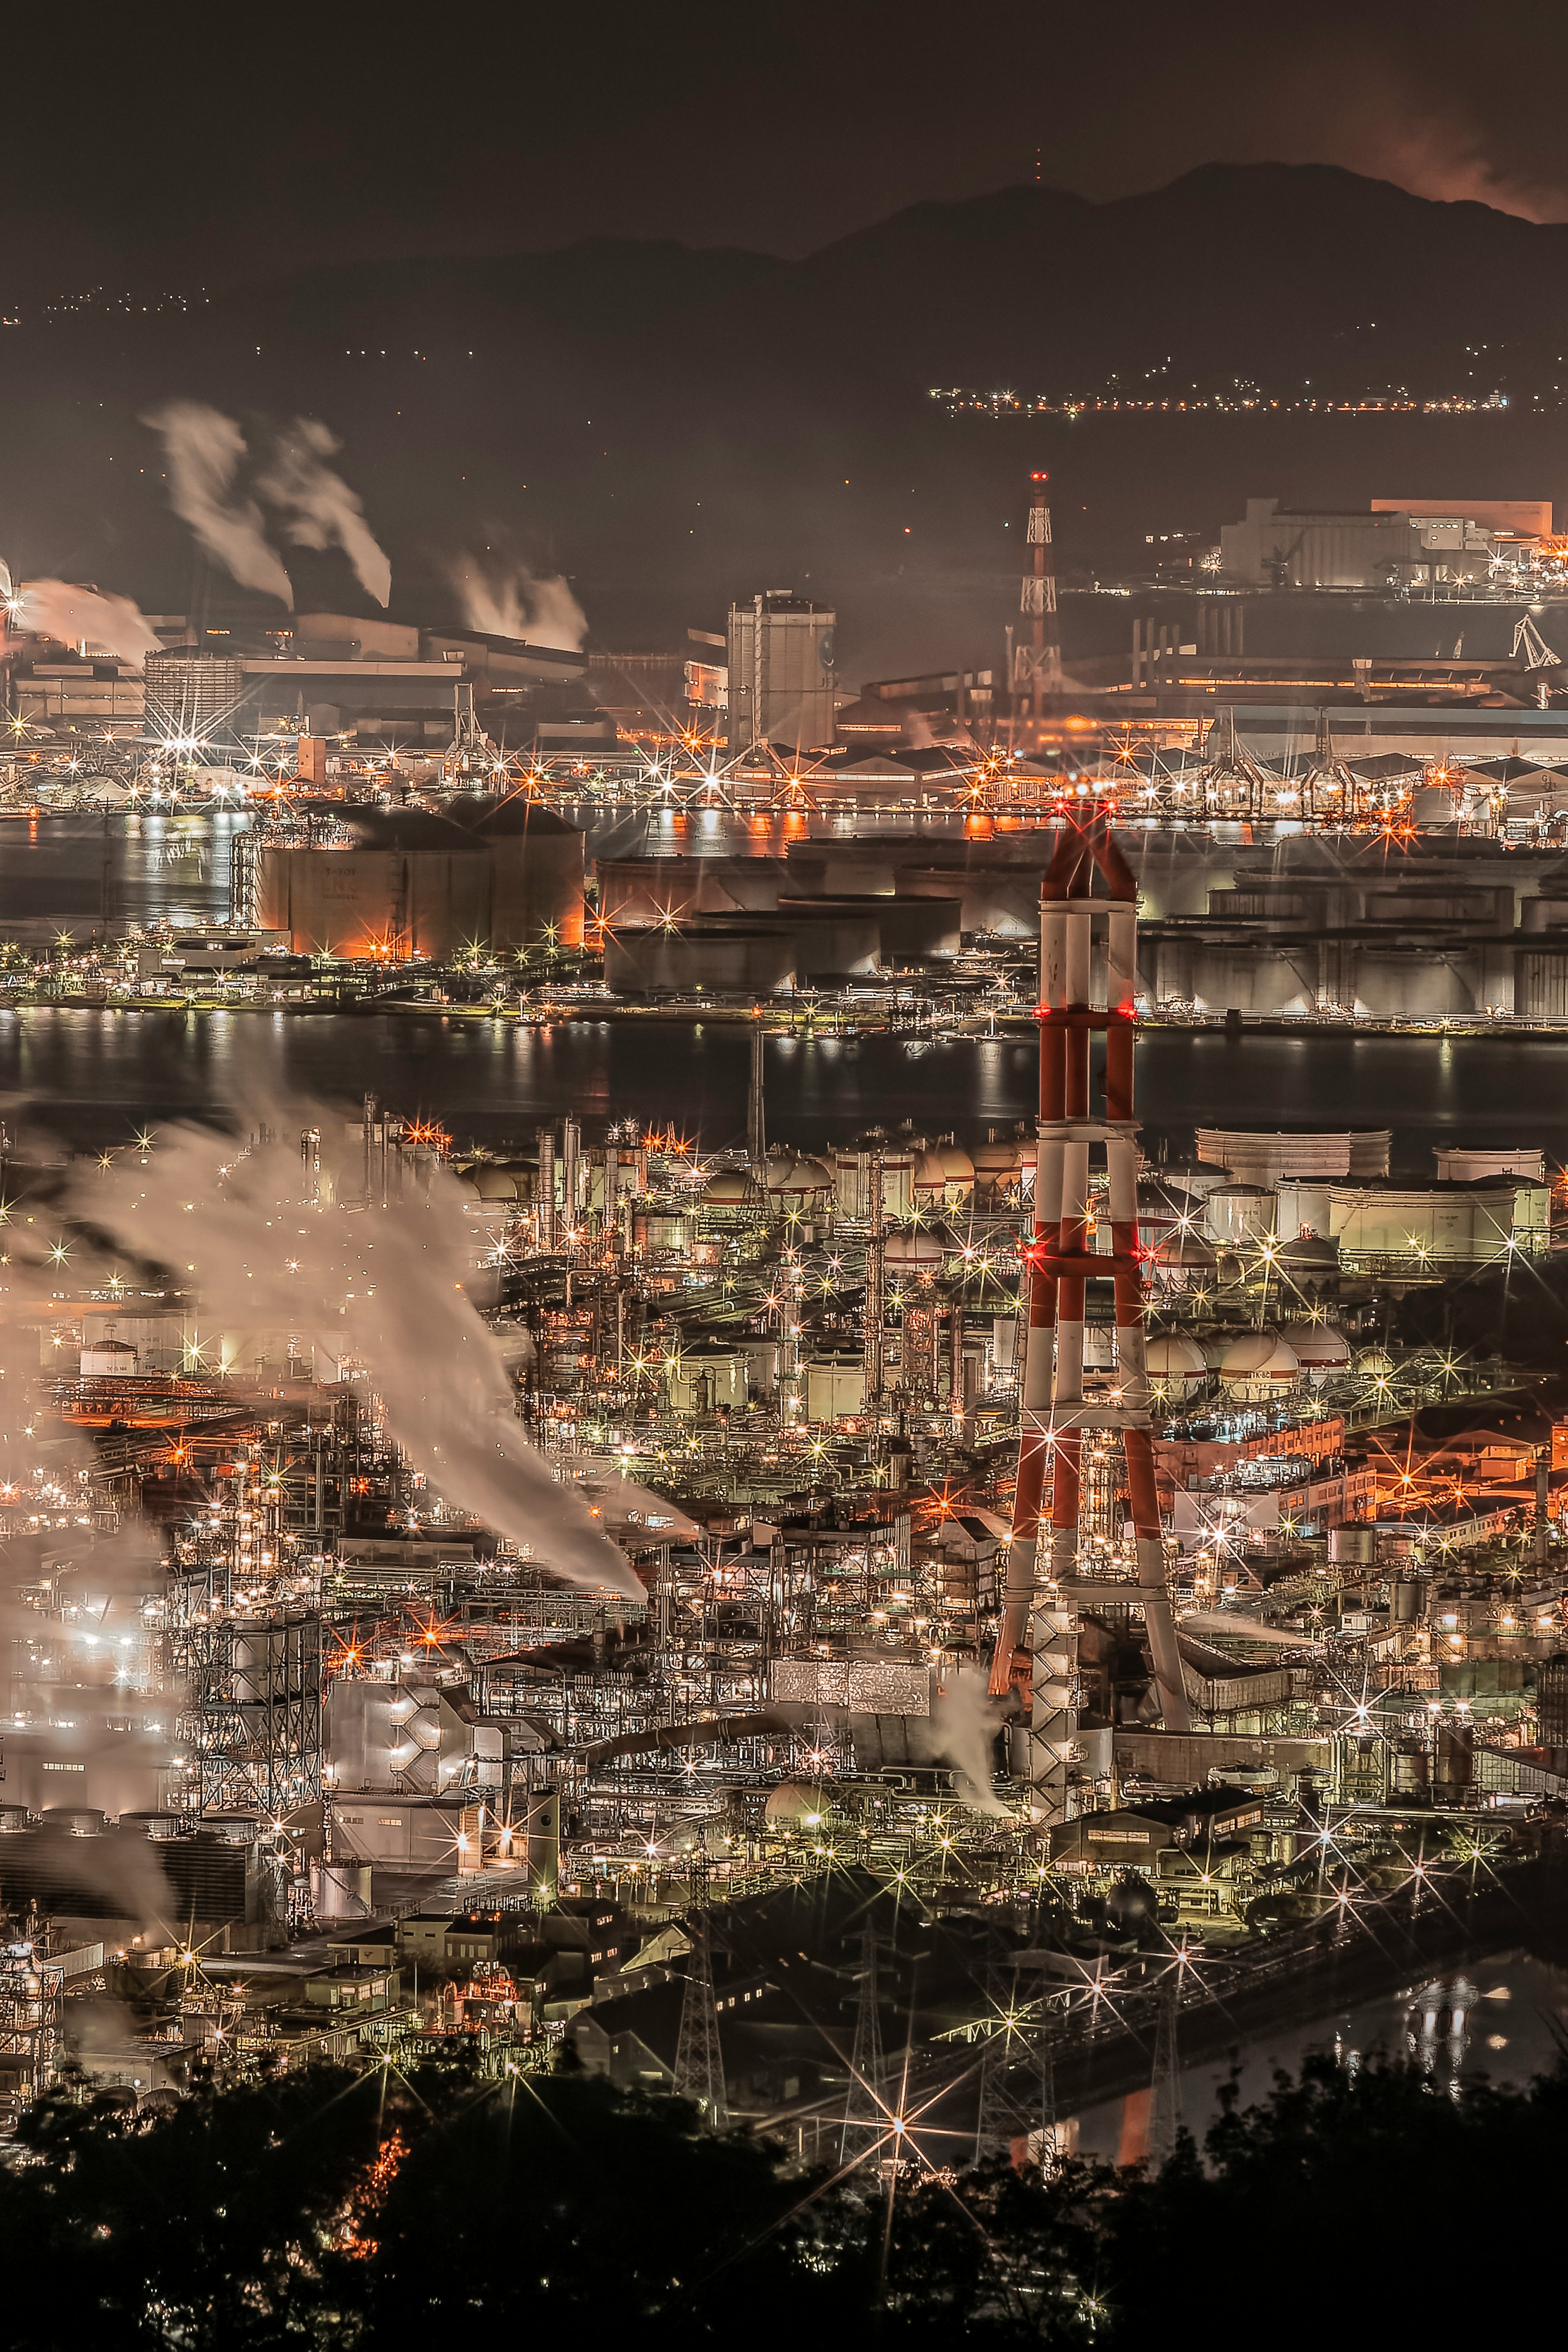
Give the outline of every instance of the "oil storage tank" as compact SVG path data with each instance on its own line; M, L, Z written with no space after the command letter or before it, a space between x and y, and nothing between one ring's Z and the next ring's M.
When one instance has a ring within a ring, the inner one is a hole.
M332 844L300 845L259 844L257 860L258 913L263 927L288 930L294 952L398 962L415 957L443 962L472 942L487 940L490 927L492 858L489 845L448 818L425 812L351 810L342 813Z
M581 945L584 935L584 837L582 832L540 803L515 794L500 800L466 795L450 804L449 816L471 829L489 849L492 864L490 914L486 936L489 946L503 953L549 943L574 949Z

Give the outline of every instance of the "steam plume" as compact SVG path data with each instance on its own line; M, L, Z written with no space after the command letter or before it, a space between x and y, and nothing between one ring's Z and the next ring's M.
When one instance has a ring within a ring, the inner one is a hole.
M451 568L450 579L460 598L468 627L488 634L521 639L538 646L579 651L587 635L587 619L564 578L558 574L538 577L521 565L500 580L488 576L473 559L464 558Z
M145 415L142 420L163 436L168 466L171 503L175 513L190 527L199 544L221 564L239 584L275 596L291 610L294 592L280 559L265 536L261 512L254 501L233 494L233 485L247 447L238 425L209 406L191 401L172 401Z
M147 654L159 649L159 639L133 600L53 580L25 582L13 593L7 573L5 587L8 608L16 626L73 646L84 644L90 649L100 649L140 666Z
M329 428L316 419L297 418L290 433L279 437L272 465L257 483L261 495L285 516L285 529L296 544L321 551L336 544L345 552L359 583L384 608L390 603L391 562L368 527L360 499L324 461L342 446Z
M986 1676L973 1670L952 1672L940 1687L929 1737L931 1748L955 1767L961 1778L961 1800L975 1811L1001 1815L1007 1810L994 1793L991 1770L991 1743L997 1726L986 1702Z
M360 1363L384 1407L389 1432L440 1492L573 1581L640 1597L641 1591L616 1548L594 1526L584 1503L557 1485L516 1420L500 1346L464 1292L464 1220L456 1181L437 1170L427 1201L351 1216L316 1202L302 1202L300 1162L278 1144L228 1156L226 1174L211 1133L177 1129L159 1147L152 1172L122 1170L80 1187L78 1210L139 1255L178 1265L202 1293L205 1310L221 1328L303 1336L326 1356ZM332 1121L321 1114L310 1122L331 1133Z

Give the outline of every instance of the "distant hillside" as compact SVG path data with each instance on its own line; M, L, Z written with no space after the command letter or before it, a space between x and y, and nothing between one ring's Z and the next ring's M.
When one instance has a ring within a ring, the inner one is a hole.
M321 414L345 441L344 467L394 554L395 609L449 610L444 570L460 551L503 549L572 574L599 635L621 645L670 640L687 620L710 622L729 594L788 583L838 600L847 663L860 668L992 649L1009 614L1022 479L1032 466L1053 471L1063 563L1085 571L1133 562L1148 530L1216 528L1247 493L1358 503L1375 494L1545 495L1568 505L1565 420L1529 404L1567 377L1554 348L1568 294L1568 227L1534 226L1475 205L1436 205L1331 168L1216 165L1155 194L1103 205L1031 187L958 205L922 205L795 264L742 252L620 242L498 260L422 261L322 270L225 297L194 318L29 320L0 334L0 548L20 570L99 579L164 608L193 593L189 544L163 509L154 441L134 421L150 399L186 392L239 414ZM950 420L926 396L936 383L1057 394L1148 378L1151 392L1248 378L1275 392L1302 385L1342 395L1399 383L1419 395L1500 388L1514 404L1501 418ZM330 562L300 559L302 597L348 594Z

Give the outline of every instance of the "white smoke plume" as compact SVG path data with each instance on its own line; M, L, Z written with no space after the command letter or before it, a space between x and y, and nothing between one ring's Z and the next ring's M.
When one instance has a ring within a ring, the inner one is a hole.
M142 420L163 436L167 462L171 505L202 546L242 585L272 595L292 610L294 591L280 558L266 538L261 511L252 499L234 493L234 483L247 447L237 423L202 403L176 399L145 414Z
M285 528L295 543L321 551L334 545L342 548L362 587L384 608L390 600L391 564L366 522L361 499L325 462L342 446L327 426L315 419L297 418L290 432L279 437L273 462L256 485L261 496L285 517Z
M642 1589L580 1499L557 1484L517 1420L500 1345L465 1293L465 1221L457 1181L437 1169L427 1200L354 1213L301 1198L300 1160L280 1144L225 1152L210 1132L175 1129L161 1139L151 1169L124 1168L79 1185L77 1212L139 1256L174 1265L203 1297L205 1313L219 1327L300 1336L333 1360L361 1363L385 1412L389 1432L437 1491L531 1553L543 1566L580 1584L640 1597ZM296 1110L288 1129L333 1124L322 1113L302 1118Z
M52 637L61 643L102 651L141 666L147 654L159 650L160 639L132 599L50 579L21 583L13 592L7 576L5 591L7 608L16 628Z
M48 1371L75 1370L75 1347L57 1356L38 1307L50 1264L44 1244L16 1238L0 1283L0 1512L13 1533L0 1542L0 1637L10 1655L8 1707L37 1736L50 1762L69 1761L69 1780L35 1782L32 1801L75 1801L112 1815L145 1805L167 1755L176 1696L134 1702L138 1715L150 1707L163 1718L156 1731L126 1732L123 1720L150 1643L143 1605L163 1590L163 1575L157 1545L140 1523L105 1536L90 1523L92 1454L85 1436L62 1421L40 1382L40 1352L49 1356ZM72 1838L68 1848L71 1877L109 1897L120 1913L166 1941L177 1929L178 1908L152 1845L136 1839ZM6 1787L12 1801L22 1797L26 1762Z
M981 1671L951 1671L939 1686L936 1706L927 1736L931 1749L954 1766L960 1777L960 1800L973 1811L1001 1815L1007 1810L994 1791L991 1769L992 1742L998 1726L987 1702L987 1678Z
M489 574L472 559L465 557L451 567L449 577L461 600L468 626L482 633L522 640L540 647L579 651L589 628L586 617L564 578L558 574L537 577L525 567L518 567L499 579Z

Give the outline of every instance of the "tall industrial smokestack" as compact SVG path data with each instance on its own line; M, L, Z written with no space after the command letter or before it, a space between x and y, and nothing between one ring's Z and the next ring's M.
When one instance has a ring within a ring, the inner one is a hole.
M1060 634L1050 514L1047 495L1047 474L1042 471L1031 474L1031 494L1026 539L1031 552L1031 567L1022 579L1020 610L1031 624L1031 645L1016 648L1014 705L1028 695L1037 722L1043 719L1047 697L1062 691Z
M1038 1157L1032 1238L1026 1250L1029 1302L1013 1533L990 1689L1003 1696L1022 1670L1032 1692L1027 1760L1036 1819L1055 1824L1067 1818L1078 1727L1078 1640L1080 1597L1103 1601L1106 1588L1083 1575L1084 1452L1105 1433L1121 1433L1135 1561L1127 1598L1142 1606L1165 1730L1188 1731L1190 1716L1168 1587L1154 1470L1137 1232L1133 1055L1137 961L1137 884L1112 835L1107 810L1096 808L1065 824L1042 884ZM1086 1391L1083 1375L1087 1281L1110 1276L1113 1286L1118 1387L1110 1400ZM1089 1251L1090 1152L1103 1151L1112 1248ZM1094 1117L1090 1096L1090 1033L1105 1034L1105 1116Z
M754 1024L751 1038L750 1080L748 1098L747 1149L753 1174L760 1175L766 1158L766 1139L764 1104L764 1032L759 1021Z

